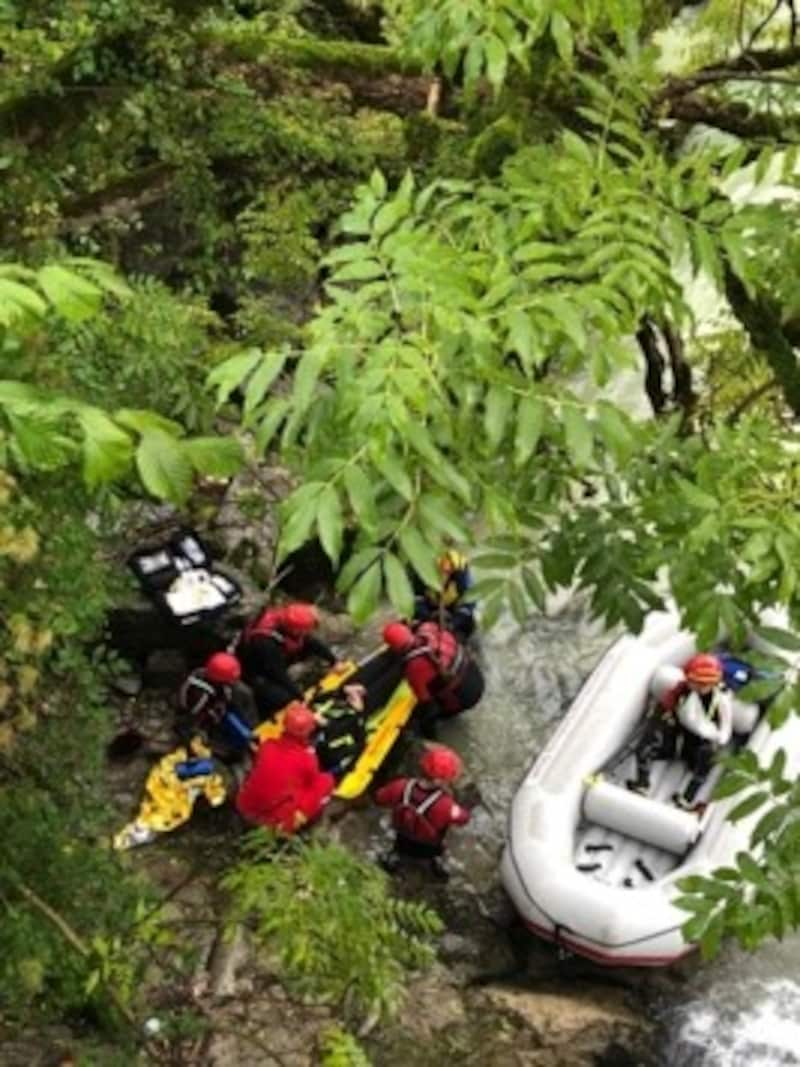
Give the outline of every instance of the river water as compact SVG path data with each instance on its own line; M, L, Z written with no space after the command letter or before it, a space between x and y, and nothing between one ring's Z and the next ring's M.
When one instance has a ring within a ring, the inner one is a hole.
M454 745L464 756L469 778L478 783L484 802L474 810L474 819L452 851L454 864L468 866L470 880L496 877L498 854L511 798L524 773L551 734L587 676L615 637L590 618L581 597L568 597L521 628L507 618L481 639L488 689L481 705L449 726L442 740ZM771 943L752 955L729 946L714 963L703 964L698 955L665 972L641 972L642 1010L653 1013L659 1024L657 1057L660 1067L778 1067L800 1063L800 937Z

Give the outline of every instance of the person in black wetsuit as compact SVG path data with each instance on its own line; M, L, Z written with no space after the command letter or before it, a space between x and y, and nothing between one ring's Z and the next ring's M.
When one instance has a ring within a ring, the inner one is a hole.
M302 603L291 603L282 607L267 609L246 625L238 641L236 650L243 667L243 678L253 691L261 719L267 718L292 701L303 699L303 691L290 675L288 669L292 664L316 656L331 666L338 660L332 650L312 633L319 621L318 611L313 605Z

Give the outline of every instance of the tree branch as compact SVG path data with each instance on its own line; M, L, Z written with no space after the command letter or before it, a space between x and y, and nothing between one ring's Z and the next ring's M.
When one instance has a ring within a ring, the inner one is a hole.
M732 310L746 331L755 350L763 356L771 368L782 391L786 402L795 414L800 414L800 365L791 343L782 326L778 306L765 294L750 295L739 278L729 266L725 269L725 291Z
M22 883L16 883L16 888L26 901L47 918L50 923L58 930L66 942L85 959L90 959L92 952L79 935L64 917L26 885ZM113 1002L121 1014L131 1026L136 1027L137 1023L136 1019L115 988L111 985L107 979L101 979Z
M658 341L653 322L649 317L645 316L641 321L640 326L636 334L636 338L644 356L646 369L645 374L645 390L655 415L662 413L666 405L667 397L663 387L663 375L666 365L659 348Z
M721 103L708 101L696 96L685 96L672 101L668 114L672 118L689 123L701 123L724 131L741 138L772 138L780 143L792 143L791 130L785 119L753 111L744 104L736 102Z
M657 103L672 100L692 93L697 89L707 84L729 80L744 80L743 75L750 75L750 80L756 75L763 75L770 71L783 70L800 64L800 46L792 46L785 49L769 49L746 52L726 63L709 65L684 78L668 78L664 87L655 97ZM800 87L800 79L796 82Z

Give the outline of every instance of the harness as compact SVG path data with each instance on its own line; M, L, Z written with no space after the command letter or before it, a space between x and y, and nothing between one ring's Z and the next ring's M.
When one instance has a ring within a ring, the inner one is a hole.
M444 794L444 789L434 789L429 793L418 803L414 803L412 796L414 789L418 786L424 791L425 787L416 779L410 779L405 785L400 803L396 807L393 816L394 829L412 839L419 838L419 828L421 823L425 834L430 838L431 842L438 842L442 835L441 830L434 826L426 815Z
M431 623L423 623L417 630L418 636L424 640L405 655L405 661L427 655L436 667L444 683L439 689L440 692L455 688L460 681L467 663L467 652L453 635ZM450 638L449 643L444 639Z
M223 717L226 704L225 698L212 683L200 675L192 674L185 682L180 692L180 702L186 714L194 718L200 718L205 715L212 721L217 722Z

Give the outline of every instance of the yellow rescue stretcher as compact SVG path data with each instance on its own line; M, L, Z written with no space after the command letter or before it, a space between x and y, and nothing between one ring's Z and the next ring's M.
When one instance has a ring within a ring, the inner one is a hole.
M394 690L386 703L371 713L365 713L366 740L362 751L351 768L338 783L333 795L345 799L352 799L361 795L368 787L376 772L386 758L401 732L408 722L416 704L416 698L406 682L402 680ZM321 681L306 694L306 700L318 702L325 694L337 692L358 670L361 665L353 661L345 661L325 675ZM274 719L261 724L254 731L261 741L276 738L282 732L283 710ZM325 712L324 707L317 709L324 720Z

